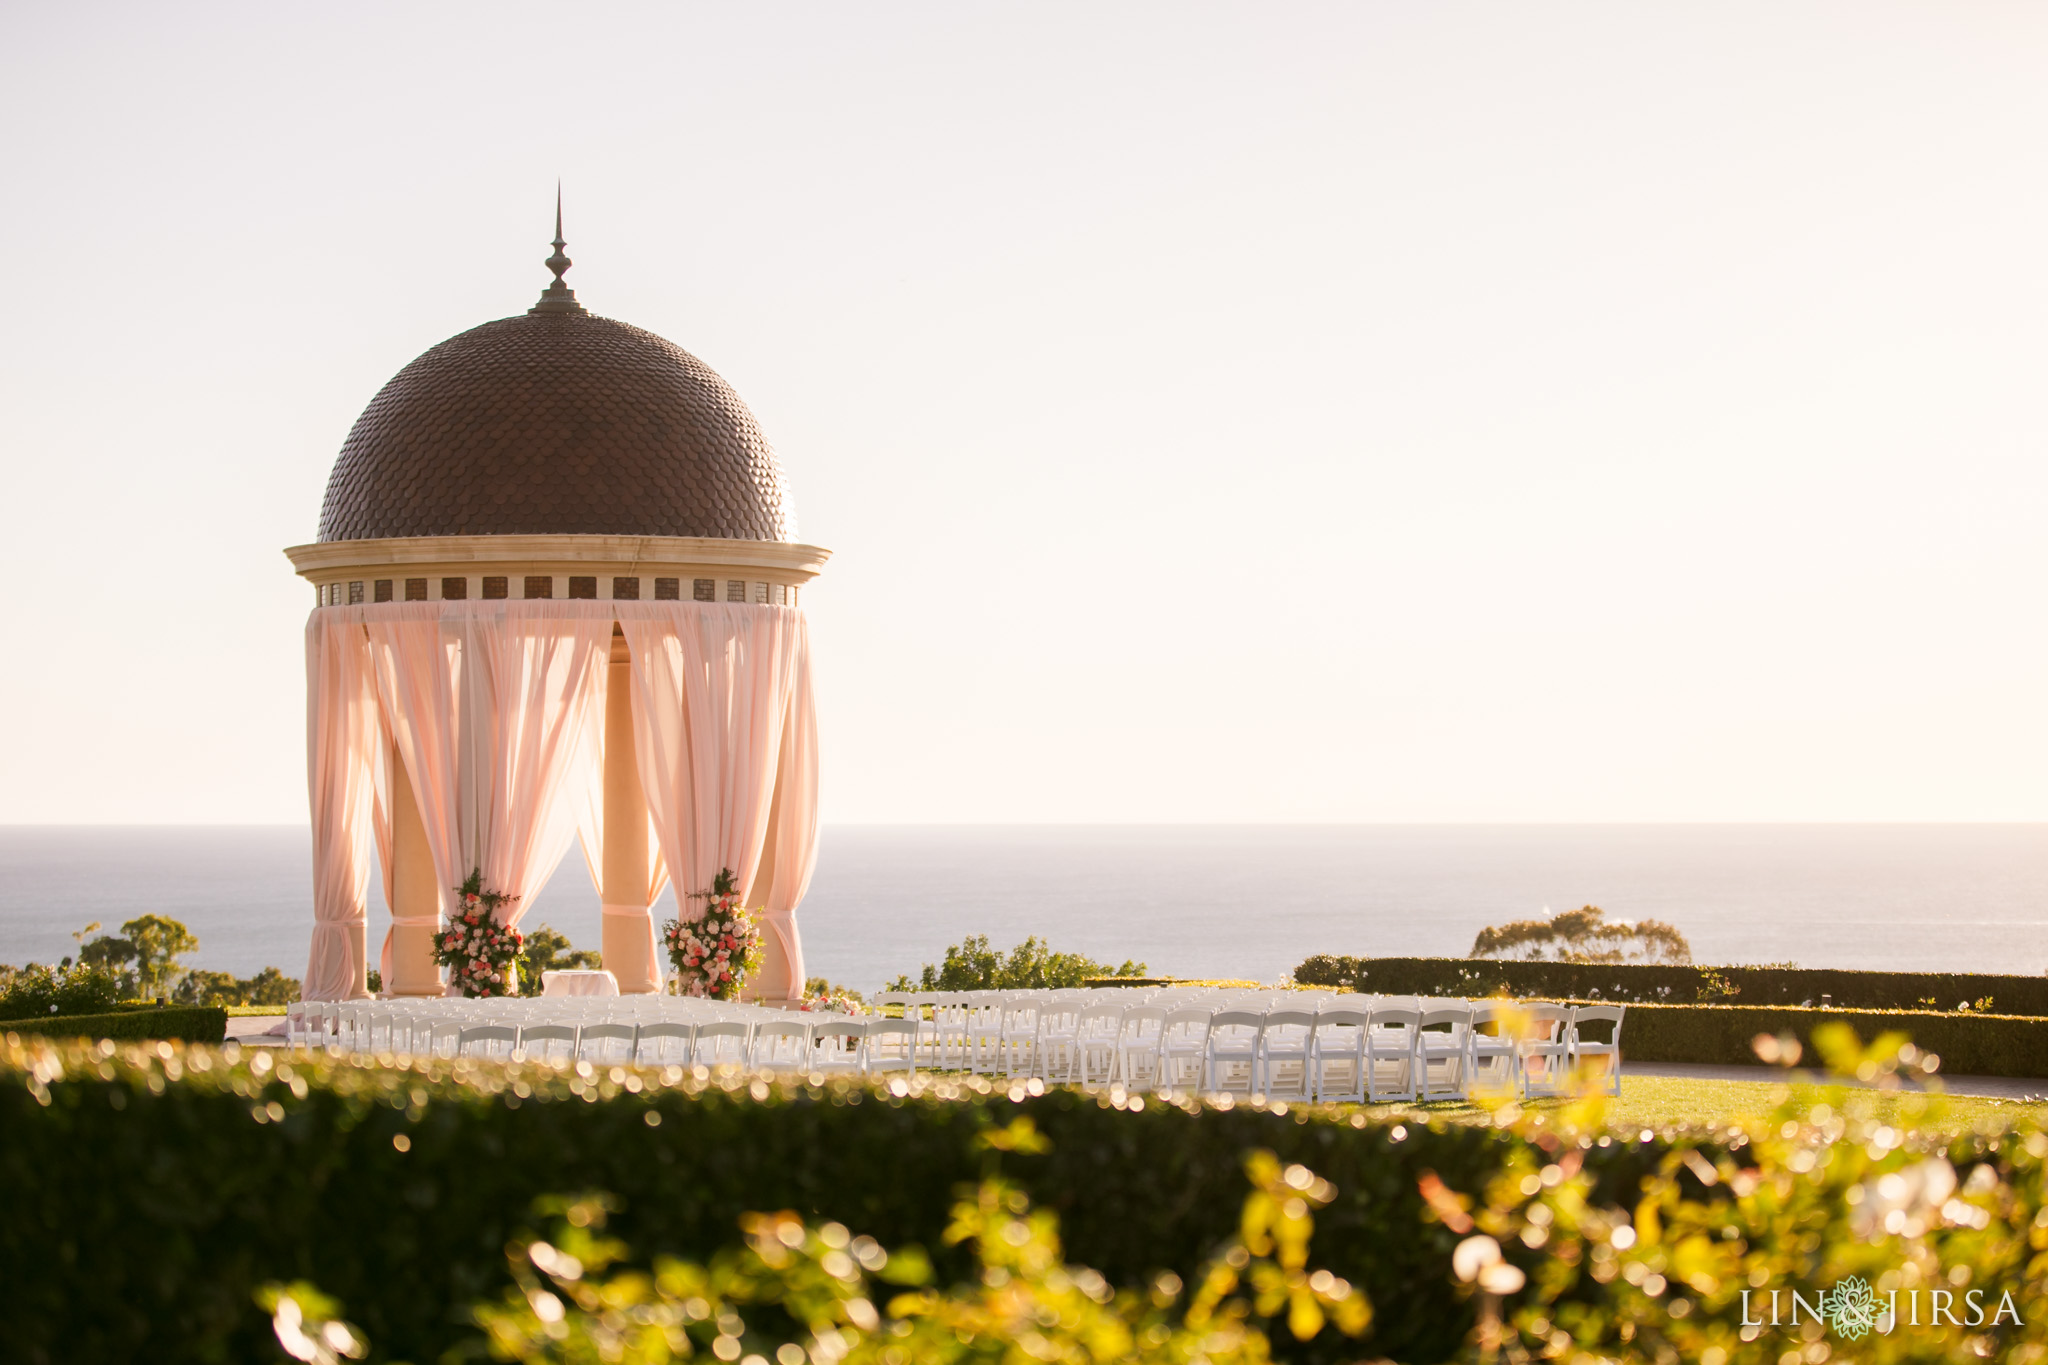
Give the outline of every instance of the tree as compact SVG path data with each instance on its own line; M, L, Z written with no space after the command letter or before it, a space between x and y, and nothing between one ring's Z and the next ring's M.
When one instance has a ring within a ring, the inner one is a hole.
M276 967L269 965L253 977L237 982L242 1004L254 1006L282 1006L300 998L301 984L299 979L287 977Z
M181 970L178 955L197 950L200 941L184 924L175 920L151 914L123 923L122 934L132 947L144 993L150 995L163 994L168 977Z
M521 981L536 989L544 970L597 969L602 967L602 953L592 950L576 950L567 936L545 923L527 936L519 960L519 974Z
M991 949L985 935L976 935L946 949L942 965L923 964L920 980L914 987L906 974L889 984L889 990L959 991L985 989L1053 989L1075 987L1092 978L1144 976L1147 964L1128 960L1115 969L1080 954L1057 953L1031 935L1006 955Z
M278 968L270 965L251 978L237 979L231 972L194 969L185 970L170 997L177 1003L192 1005L259 1006L285 1005L300 997L300 981L284 976Z
M1468 957L1601 963L1633 962L1683 964L1692 962L1689 942L1674 926L1658 920L1607 921L1601 908L1589 905L1555 914L1549 919L1520 920L1480 930Z
M102 934L91 938L102 926L96 921L73 933L73 937L80 945L77 954L78 965L112 974L119 985L119 991L122 996L132 997L139 992L139 979L134 967L137 957L136 946L124 937Z
M181 1005L206 1005L211 1004L234 1005L243 1003L237 988L239 983L232 972L199 969L186 970L171 991L170 998L173 1003Z

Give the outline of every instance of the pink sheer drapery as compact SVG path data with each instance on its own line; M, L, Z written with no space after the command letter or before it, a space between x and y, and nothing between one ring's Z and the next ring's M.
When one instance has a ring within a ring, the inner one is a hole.
M729 869L758 904L761 888L754 887L770 825L799 676L808 672L807 630L801 612L783 605L692 603L615 603L631 656L634 731L641 778L653 823L685 917L702 913L689 896L709 888L720 869ZM774 881L787 888L787 904L769 916L765 927L778 938L784 979L760 981L758 994L783 998L801 993L801 953L791 913L809 872L809 857L795 859L786 883L778 868ZM792 819L791 846L815 837L815 764L792 752L789 802L809 805Z
M318 612L308 622L305 641L308 682L308 779L314 879L314 928L301 996L308 1000L366 999L367 891L372 846L381 850L378 791L384 734L361 623Z
M461 745L463 715L470 709L464 694L469 685L460 630L444 631L441 608L458 603L409 602L343 609L362 616L380 702L404 776L410 780L438 890L435 915L393 916L393 924L437 928L457 886L475 864L475 782L463 780L469 765Z
M479 859L485 885L517 898L505 919L515 925L560 861L576 832L578 799L593 772L600 772L601 744L592 745L593 718L601 719L613 621L610 612L584 608L566 614L553 602L504 601L463 604L470 654L482 685L473 742L479 784L487 794L477 810Z
M360 607L377 685L396 750L413 785L440 896L436 917L394 918L394 923L435 924L453 905L453 889L479 868L488 887L518 898L504 918L515 924L558 864L577 826L576 800L599 756L589 742L592 710L603 705L604 663L613 625L609 608L596 603L455 600Z
M794 913L806 893L815 867L818 833L818 744L807 630L798 631L798 656L781 740L771 828L774 841L770 884L756 896L765 908L766 924L781 940L792 996L801 995L806 976L801 944Z
M408 782L440 897L435 916L393 917L394 926L434 927L470 868L482 868L488 885L520 897L511 919L525 912L579 829L602 887L604 717L610 634L615 619L628 640L634 751L651 827L647 902L674 876L686 915L700 910L687 893L708 888L720 868L731 868L764 916L775 950L757 992L781 998L801 992L803 961L794 915L810 881L817 841L817 740L806 623L795 608L758 604L455 600L319 608L308 626L309 778L315 834L316 926L307 990L346 990L362 976L368 849L376 846L393 903L391 782ZM650 983L656 955L648 917ZM647 918L641 907L621 906L617 912Z

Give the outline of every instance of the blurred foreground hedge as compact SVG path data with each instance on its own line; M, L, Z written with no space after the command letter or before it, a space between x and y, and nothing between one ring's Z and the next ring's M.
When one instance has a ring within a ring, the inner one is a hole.
M1516 1142L1480 1127L1369 1126L1363 1118L1148 1104L1139 1113L1072 1091L1013 1100L948 1081L900 1097L853 1082L726 1089L679 1071L564 1075L537 1065L336 1061L224 1049L18 1042L0 1055L0 1284L0 1360L30 1362L275 1360L253 1293L264 1282L307 1280L340 1299L383 1357L431 1362L463 1334L462 1308L505 1286L504 1248L542 1193L607 1190L624 1204L612 1227L639 1256L703 1256L732 1242L743 1211L784 1209L841 1223L893 1246L923 1245L949 1275L968 1264L941 1240L954 1194L986 1172L971 1140L982 1127L1027 1113L1052 1143L1046 1155L1004 1158L1003 1172L1058 1218L1069 1258L1126 1285L1164 1269L1188 1277L1234 1228L1245 1196L1244 1155L1263 1146L1335 1183L1336 1201L1317 1217L1316 1261L1364 1288L1378 1311L1370 1348L1401 1359L1438 1360L1452 1355L1473 1321L1449 1269L1455 1234L1425 1222L1417 1183L1428 1170L1461 1189L1480 1189ZM1628 1143L1586 1153L1603 1190L1624 1199L1655 1159L1654 1145ZM1358 1344L1317 1339L1299 1359L1355 1359Z
M472 1307L508 1289L507 1247L533 1228L536 1195L606 1190L623 1204L610 1226L641 1264L661 1256L701 1260L734 1244L742 1212L785 1210L934 1255L942 1283L973 1276L972 1251L943 1242L949 1206L962 1190L998 1173L1058 1217L1065 1257L1135 1290L1166 1269L1188 1279L1238 1225L1247 1151L1266 1148L1336 1186L1316 1218L1311 1260L1362 1289L1374 1310L1370 1336L1355 1342L1327 1330L1300 1344L1267 1327L1279 1360L1584 1359L1750 1365L1793 1359L2048 1361L2048 1138L2037 1131L1928 1141L1911 1130L1919 1098L1880 1114L1876 1090L1786 1096L1776 1111L1688 1131L1599 1131L1597 1102L1494 1111L1492 1125L1375 1124L1363 1114L1169 1103L1066 1091L1035 1097L976 1078L810 1085L684 1073L446 1061L410 1065L180 1045L55 1042L11 1036L0 1047L0 1361L266 1361L280 1358L253 1291L299 1281L336 1297L382 1358L430 1362L474 1335ZM1853 1283L1864 1309L1890 1293L1925 1315L1889 1334L1842 1323L1758 1324L1755 1291L1840 1303ZM1907 1055L1895 1034L1859 1054L1849 1028L1814 1030L1814 1046L1838 1071L1876 1077ZM1040 1155L978 1153L976 1135L1024 1115L1052 1144Z

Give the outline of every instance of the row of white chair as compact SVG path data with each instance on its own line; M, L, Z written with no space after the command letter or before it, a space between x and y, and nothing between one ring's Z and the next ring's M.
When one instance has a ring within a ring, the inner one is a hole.
M773 1070L870 1072L917 1069L960 1071L1091 1087L1248 1094L1328 1103L1466 1099L1479 1085L1533 1094L1559 1093L1576 1070L1597 1065L1611 1092L1619 1094L1623 1007L1502 1004L1285 993L1280 1008L1173 1004L1108 1004L1096 993L989 992L884 998L896 1014L860 1019L664 997L464 1001L439 999L295 1006L288 1027L294 1044L404 1055L523 1055L643 1064L728 1065ZM1606 1026L1606 1039L1585 1036L1587 1024Z
M1598 1065L1611 1091L1619 1093L1621 1008L1399 1000L1309 1000L1272 1009L1094 1003L1051 993L1024 992L892 1000L921 1025L918 1060L932 1068L1041 1078L1044 1082L1188 1091L1260 1093L1271 1097L1336 1102L1463 1099L1481 1084L1531 1094L1560 1093L1580 1065ZM1585 1036L1580 1024L1605 1025L1606 1039Z
M514 1011L441 1006L414 1011L380 1001L339 1006L311 1006L299 1012L302 1022L291 1042L333 1050L445 1057L471 1056L640 1065L726 1066L775 1071L876 1073L915 1069L915 1045L919 1027L915 1020L796 1014L767 1010L712 1009L697 1018L597 1019L583 1022L564 1018L555 1009L521 1021ZM331 1011L333 1028L324 1027Z

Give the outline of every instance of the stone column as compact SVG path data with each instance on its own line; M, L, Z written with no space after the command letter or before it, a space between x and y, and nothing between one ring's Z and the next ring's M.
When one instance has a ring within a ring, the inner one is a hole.
M603 844L601 860L602 946L604 965L615 975L623 994L652 993L659 989L661 977L649 895L648 809L638 770L633 727L630 659L623 633L614 626L606 700L603 787Z
M439 926L440 890L413 785L395 746L388 755L392 806L392 865L393 905L392 979L384 984L387 993L399 996L440 996L445 990L433 958L433 941Z

